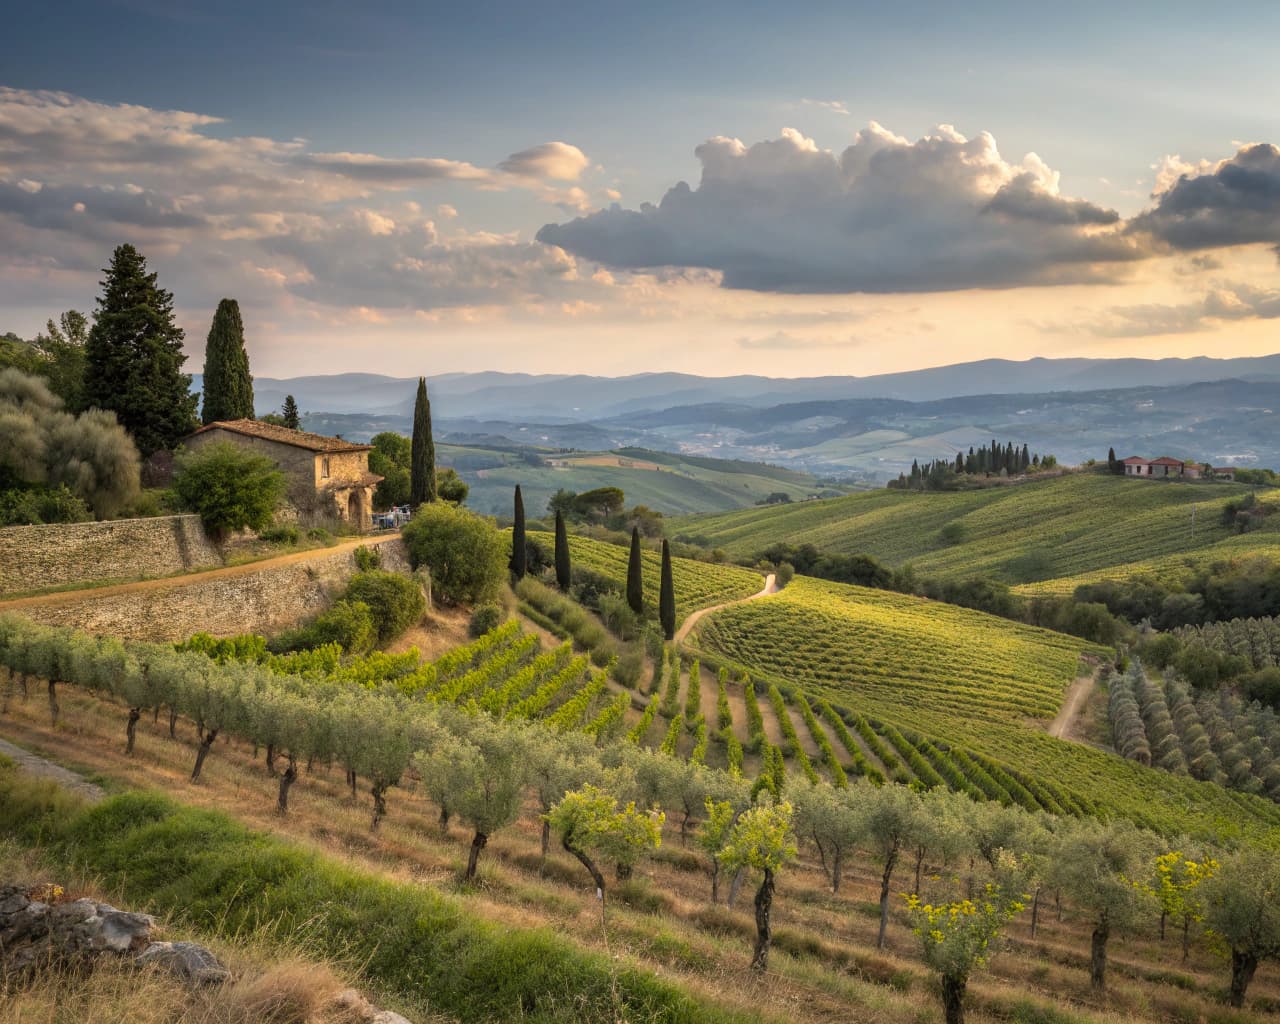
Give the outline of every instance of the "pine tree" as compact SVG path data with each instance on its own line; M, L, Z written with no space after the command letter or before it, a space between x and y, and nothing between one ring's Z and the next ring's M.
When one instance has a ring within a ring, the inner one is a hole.
M641 554L640 537L638 527L633 527L626 585L626 597L628 604L637 615L643 615L642 561Z
M145 456L159 449L172 449L196 427L197 396L190 393L191 375L182 373L184 332L174 323L172 294L157 286L157 274L147 273L146 260L132 245L117 246L106 273L86 348L85 405L114 412Z
M514 494L514 518L512 536L512 550L510 568L512 576L517 582L525 577L527 569L526 527L524 506L522 496L521 487L517 483Z
M571 584L572 575L571 570L571 559L563 511L557 510L555 524L555 568L557 583L561 591L568 591Z
M659 605L659 618L665 639L669 641L673 639L676 625L676 612L672 566L669 542L664 538L662 545L661 575Z
M286 395L282 408L282 417L284 421L284 425L290 429L300 429L300 416L297 404L293 395Z
M411 455L410 503L415 510L421 504L437 501L435 455L429 401L425 378L419 377L415 403Z
M223 298L217 307L207 339L203 375L202 422L206 424L217 421L254 418L252 378L244 338L242 319L237 300Z

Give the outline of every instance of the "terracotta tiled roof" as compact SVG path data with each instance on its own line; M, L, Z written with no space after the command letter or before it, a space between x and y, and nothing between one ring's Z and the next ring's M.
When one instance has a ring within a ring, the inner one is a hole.
M323 486L328 490L343 490L358 487L374 487L383 480L383 476L369 472L365 472L360 477L353 479L341 479L328 482Z
M1158 458L1152 461L1152 465L1177 466L1184 465L1183 461L1166 456Z
M216 421L199 428L192 436L218 429L323 453L351 452L373 450L371 445L356 444L337 438L311 433L250 419L238 419L229 421Z
M1151 461L1144 458L1136 456L1132 456L1123 460L1123 464L1128 465L1149 465Z

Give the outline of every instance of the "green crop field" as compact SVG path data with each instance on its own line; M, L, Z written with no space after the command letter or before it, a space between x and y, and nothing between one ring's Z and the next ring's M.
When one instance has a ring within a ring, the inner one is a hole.
M672 558L672 570L678 621L697 609L753 595L761 590L764 580L760 573L734 565L707 563L689 559ZM629 548L578 536L569 536L572 564L575 569L586 569L607 577L621 586L625 585L629 556ZM660 551L649 543L642 549L644 594L646 603L656 609L658 604L661 564ZM530 531L528 537L537 541L550 553L554 547L554 534L542 531Z
M1084 641L937 602L798 577L778 596L720 610L698 625L691 645L705 656L750 673L753 678L797 689L817 706L824 700L854 719L862 717L909 762L913 776L929 783L934 770L951 771L946 762L963 762L973 753L1021 780L1041 781L1063 796L1057 801L1122 815L1162 831L1190 830L1223 835L1264 835L1280 843L1280 809L1260 798L1230 793L1212 784L1157 771L1082 744L1058 740L1046 734L1044 720L1054 715L1089 646Z
M810 543L829 553L866 553L896 568L910 562L921 575L948 578L987 575L1016 585L1084 574L1099 574L1117 566L1212 549L1240 553L1261 545L1280 544L1280 516L1264 520L1261 529L1237 538L1221 518L1226 503L1251 492L1247 485L1130 480L1091 473L1074 473L1042 481L963 492L909 492L885 489L832 499L679 518L668 532L725 550L733 557L749 557L781 539L793 544Z
M548 499L559 489L581 492L607 486L621 487L629 505L645 505L669 515L746 508L778 491L798 500L825 489L810 475L766 464L684 456L641 449L622 449L610 452L575 452L567 454L535 449L506 451L441 445L442 462L455 466L471 488L468 505L486 514L510 515L513 488L520 484L530 516L544 515Z

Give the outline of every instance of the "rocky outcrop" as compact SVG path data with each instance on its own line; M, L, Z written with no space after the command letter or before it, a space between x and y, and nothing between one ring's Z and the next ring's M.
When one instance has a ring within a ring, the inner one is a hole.
M146 969L164 971L191 988L220 985L232 980L232 974L209 949L192 942L153 940L154 921L150 915L119 910L109 904L86 898L65 899L62 888L55 885L28 886L0 883L0 982L19 982L25 975L46 965L71 965L88 969L107 956ZM331 1008L342 1011L342 1019L353 1024L411 1024L405 1018L389 1010L379 1010L354 989L346 989L331 1001Z

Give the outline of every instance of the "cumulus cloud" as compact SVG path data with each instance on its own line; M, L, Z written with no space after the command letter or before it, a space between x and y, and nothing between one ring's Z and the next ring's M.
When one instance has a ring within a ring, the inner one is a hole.
M1064 332L1086 331L1097 336L1113 338L1143 337L1197 332L1231 322L1249 320L1267 320L1280 318L1280 290L1268 289L1241 283L1225 283L1209 289L1201 298L1189 303L1169 304L1155 303L1113 307L1098 317L1082 322L1058 325L1053 330Z
M409 194L445 183L488 190L515 189L572 213L590 208L583 188L555 184L581 175L589 161L578 148L559 142L522 151L494 169L438 157L394 157L358 152L312 152L303 141L210 133L223 122L209 115L97 102L63 93L0 88L0 235L6 239L0 267L95 275L116 243L130 240L163 262L181 296L190 301L205 301L204 290L243 289L243 298L286 294L320 304L419 309L525 302L538 295L569 303L585 301L605 287L576 274L576 260L562 250L504 235L468 233L452 224L458 213L448 202L436 205L434 216L451 227L447 235Z
M1235 155L1210 166L1203 163L1195 166L1167 157L1158 176L1155 207L1131 221L1131 230L1146 233L1177 250L1194 250L1263 243L1280 247L1280 148L1270 144L1250 144L1239 149Z
M737 139L716 136L695 149L703 171L697 189L680 181L657 204L628 210L616 205L563 224L547 224L536 237L588 259L619 268L696 267L720 271L725 287L786 292L907 292L1114 280L1120 265L1146 255L1139 243L1121 232L1118 215L1084 200L1061 196L1056 173L1033 154L1016 164L1004 160L989 133L968 139L947 125L913 143L872 123L839 155L794 130L785 129L780 138L747 146Z
M565 181L577 181L589 165L589 160L577 146L558 141L553 141L512 154L498 165L500 170L516 176L546 178Z

